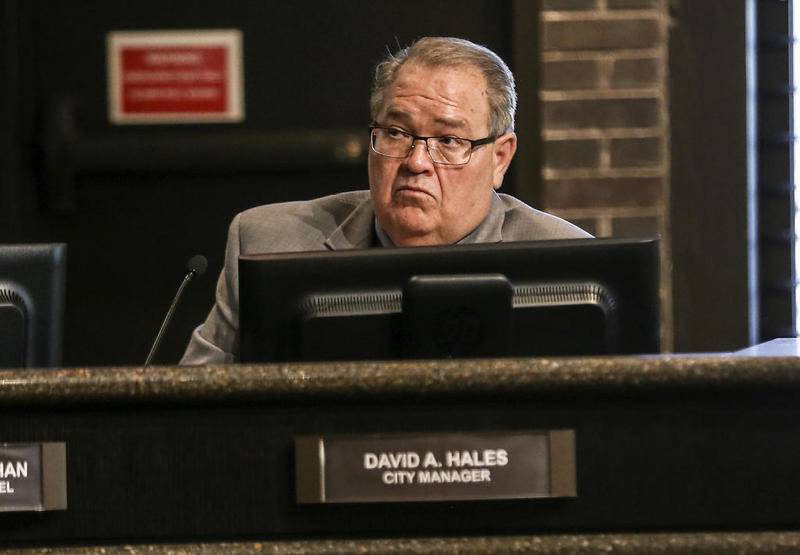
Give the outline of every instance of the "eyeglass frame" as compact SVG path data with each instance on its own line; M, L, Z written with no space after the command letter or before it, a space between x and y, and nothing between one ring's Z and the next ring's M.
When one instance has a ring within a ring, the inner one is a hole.
M437 165L448 166L463 166L468 164L471 160L473 150L478 147L495 142L500 136L491 135L480 139L470 139L453 135L427 136L419 136L397 127L392 126L370 125L370 147L372 151L381 156L393 159L405 159L412 153L417 141L424 141L426 149L433 163ZM441 139L443 138L451 138L469 142L470 148L468 157L465 162L459 163L436 162L430 154L430 149L428 143L428 139ZM407 153L403 156L392 156L376 151L372 139L372 134L375 129L394 130L409 136L412 140Z

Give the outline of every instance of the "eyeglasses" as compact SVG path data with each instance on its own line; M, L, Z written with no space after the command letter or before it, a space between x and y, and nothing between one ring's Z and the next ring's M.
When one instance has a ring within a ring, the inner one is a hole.
M409 156L416 142L421 140L425 142L427 150L433 162L440 165L464 165L469 163L473 149L494 142L498 137L491 136L481 139L474 140L453 136L426 137L415 135L394 127L371 126L371 147L374 152L385 157L403 159Z

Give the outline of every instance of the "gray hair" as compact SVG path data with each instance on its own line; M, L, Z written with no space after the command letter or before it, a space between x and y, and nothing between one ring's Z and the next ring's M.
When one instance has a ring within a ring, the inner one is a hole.
M487 83L490 118L489 125L491 134L497 136L514 130L514 122L517 100L514 77L505 62L496 54L487 48L464 39L448 37L424 37L394 54L389 54L376 68L370 99L370 113L373 123L383 107L386 89L393 83L400 67L409 61L432 67L455 67L469 65L481 71Z

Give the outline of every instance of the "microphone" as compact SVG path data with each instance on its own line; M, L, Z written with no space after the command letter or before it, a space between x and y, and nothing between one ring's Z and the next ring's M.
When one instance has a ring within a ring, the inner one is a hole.
M174 312L186 286L196 275L200 276L206 271L208 264L206 257L198 254L189 259L186 264L184 277L171 304L152 346L143 367L149 366L162 340L165 331L172 319Z

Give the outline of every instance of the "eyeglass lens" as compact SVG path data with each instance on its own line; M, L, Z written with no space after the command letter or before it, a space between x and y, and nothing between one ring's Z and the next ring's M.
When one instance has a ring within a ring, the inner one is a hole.
M446 164L463 164L469 162L471 151L471 143L467 140L455 137L433 137L424 139L431 158L435 163ZM416 139L413 135L394 129L375 128L372 132L372 148L379 154L394 158L404 158L409 155Z

